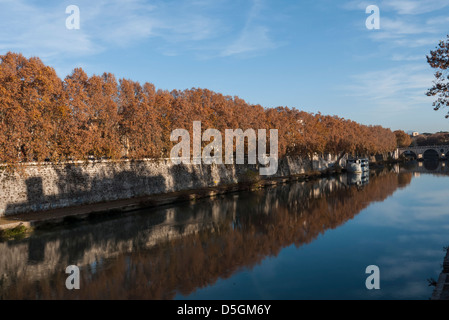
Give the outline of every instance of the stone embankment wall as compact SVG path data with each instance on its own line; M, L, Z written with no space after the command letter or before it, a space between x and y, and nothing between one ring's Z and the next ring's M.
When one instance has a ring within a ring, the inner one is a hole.
M169 159L160 160L124 161L101 161L85 163L47 164L32 164L26 165L22 173L10 174L4 171L0 171L0 216L59 208L153 195L184 190L195 189L227 184L234 184L247 181L258 176L259 169L258 165L173 165ZM325 170L336 158L329 156L325 158L316 158L312 161L299 158L286 158L279 161L278 170L274 177L285 177L309 172L313 170Z

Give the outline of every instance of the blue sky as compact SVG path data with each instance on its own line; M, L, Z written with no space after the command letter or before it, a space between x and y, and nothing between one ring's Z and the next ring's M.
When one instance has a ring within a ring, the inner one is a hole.
M166 89L206 88L228 95L237 95L249 102L267 107L288 106L307 111L341 116L366 124L379 124L385 127L423 132L449 131L449 120L444 119L445 110L433 111L431 98L425 96L426 90L432 85L433 71L428 65L425 57L449 32L449 0L379 0L375 1L351 0L215 0L211 1L199 0L114 0L110 1L94 0L47 1L19 0L0 0L0 53L20 52L27 56L38 56L47 64L53 66L62 79L79 65L90 75L112 72L116 77L154 83L157 88ZM68 30L64 24L69 15L64 12L68 5L77 5L80 10L80 30ZM377 5L380 10L380 30L368 30L364 23L369 15L364 11L368 5Z

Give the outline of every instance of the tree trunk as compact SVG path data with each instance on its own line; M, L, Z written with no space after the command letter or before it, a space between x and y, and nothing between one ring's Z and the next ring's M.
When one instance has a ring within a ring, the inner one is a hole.
M346 155L346 152L342 152L337 158L336 162L334 163L337 165L339 165L340 160Z

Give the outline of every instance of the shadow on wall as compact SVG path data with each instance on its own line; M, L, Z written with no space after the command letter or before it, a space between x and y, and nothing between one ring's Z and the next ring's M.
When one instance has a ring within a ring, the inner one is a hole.
M166 164L140 161L125 163L109 163L104 165L92 163L80 165L70 164L48 167L52 170L43 171L37 176L30 177L25 180L26 201L21 202L7 203L4 215L41 211L53 209L127 199L183 190L196 189L214 186L220 184L238 183L244 180L246 172L251 168L258 170L256 165L225 165L221 166L207 165L200 165L196 166L183 164L171 166ZM9 182L12 186L21 184L17 179Z
M177 191L202 188L225 184L233 184L247 181L251 177L256 176L261 179L268 179L272 176L259 176L259 165L244 164L240 165L171 165L166 162L146 161L132 161L130 162L114 162L58 165L50 165L30 170L30 177L25 180L25 188L21 189L22 183L21 178L11 178L6 183L11 196L0 197L0 216L27 212L31 212L118 200L127 199ZM278 172L272 177L283 177L307 172L311 168L310 161L302 159L292 159L288 158L279 160ZM26 192L26 200L23 202L23 197L16 201L10 201ZM5 209L2 213L1 200L5 205Z
M166 192L166 179L160 174L156 175L152 175L148 167L138 163L130 163L128 170L121 170L118 165L113 165L105 170L94 173L93 164L82 165L68 164L61 166L55 166L52 168L56 174L55 188L51 190L50 195L45 195L43 178L40 176L27 178L25 181L26 189L26 201L17 203L11 203L7 204L4 215L7 215L26 212L47 210L51 209L125 199Z

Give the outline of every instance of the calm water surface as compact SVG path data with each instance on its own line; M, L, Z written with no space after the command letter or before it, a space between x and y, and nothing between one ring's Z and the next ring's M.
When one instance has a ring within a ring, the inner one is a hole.
M310 182L299 182L253 192L245 192L134 213L120 217L80 223L50 231L41 231L26 239L0 242L0 299L255 299L430 299L433 289L428 284L427 278L438 278L445 253L443 248L449 245L449 172L445 163L421 163L370 174L365 177L344 175ZM65 268L69 265L80 266L81 289L69 291L65 287ZM380 269L380 290L367 290L365 268L370 265L377 265Z

